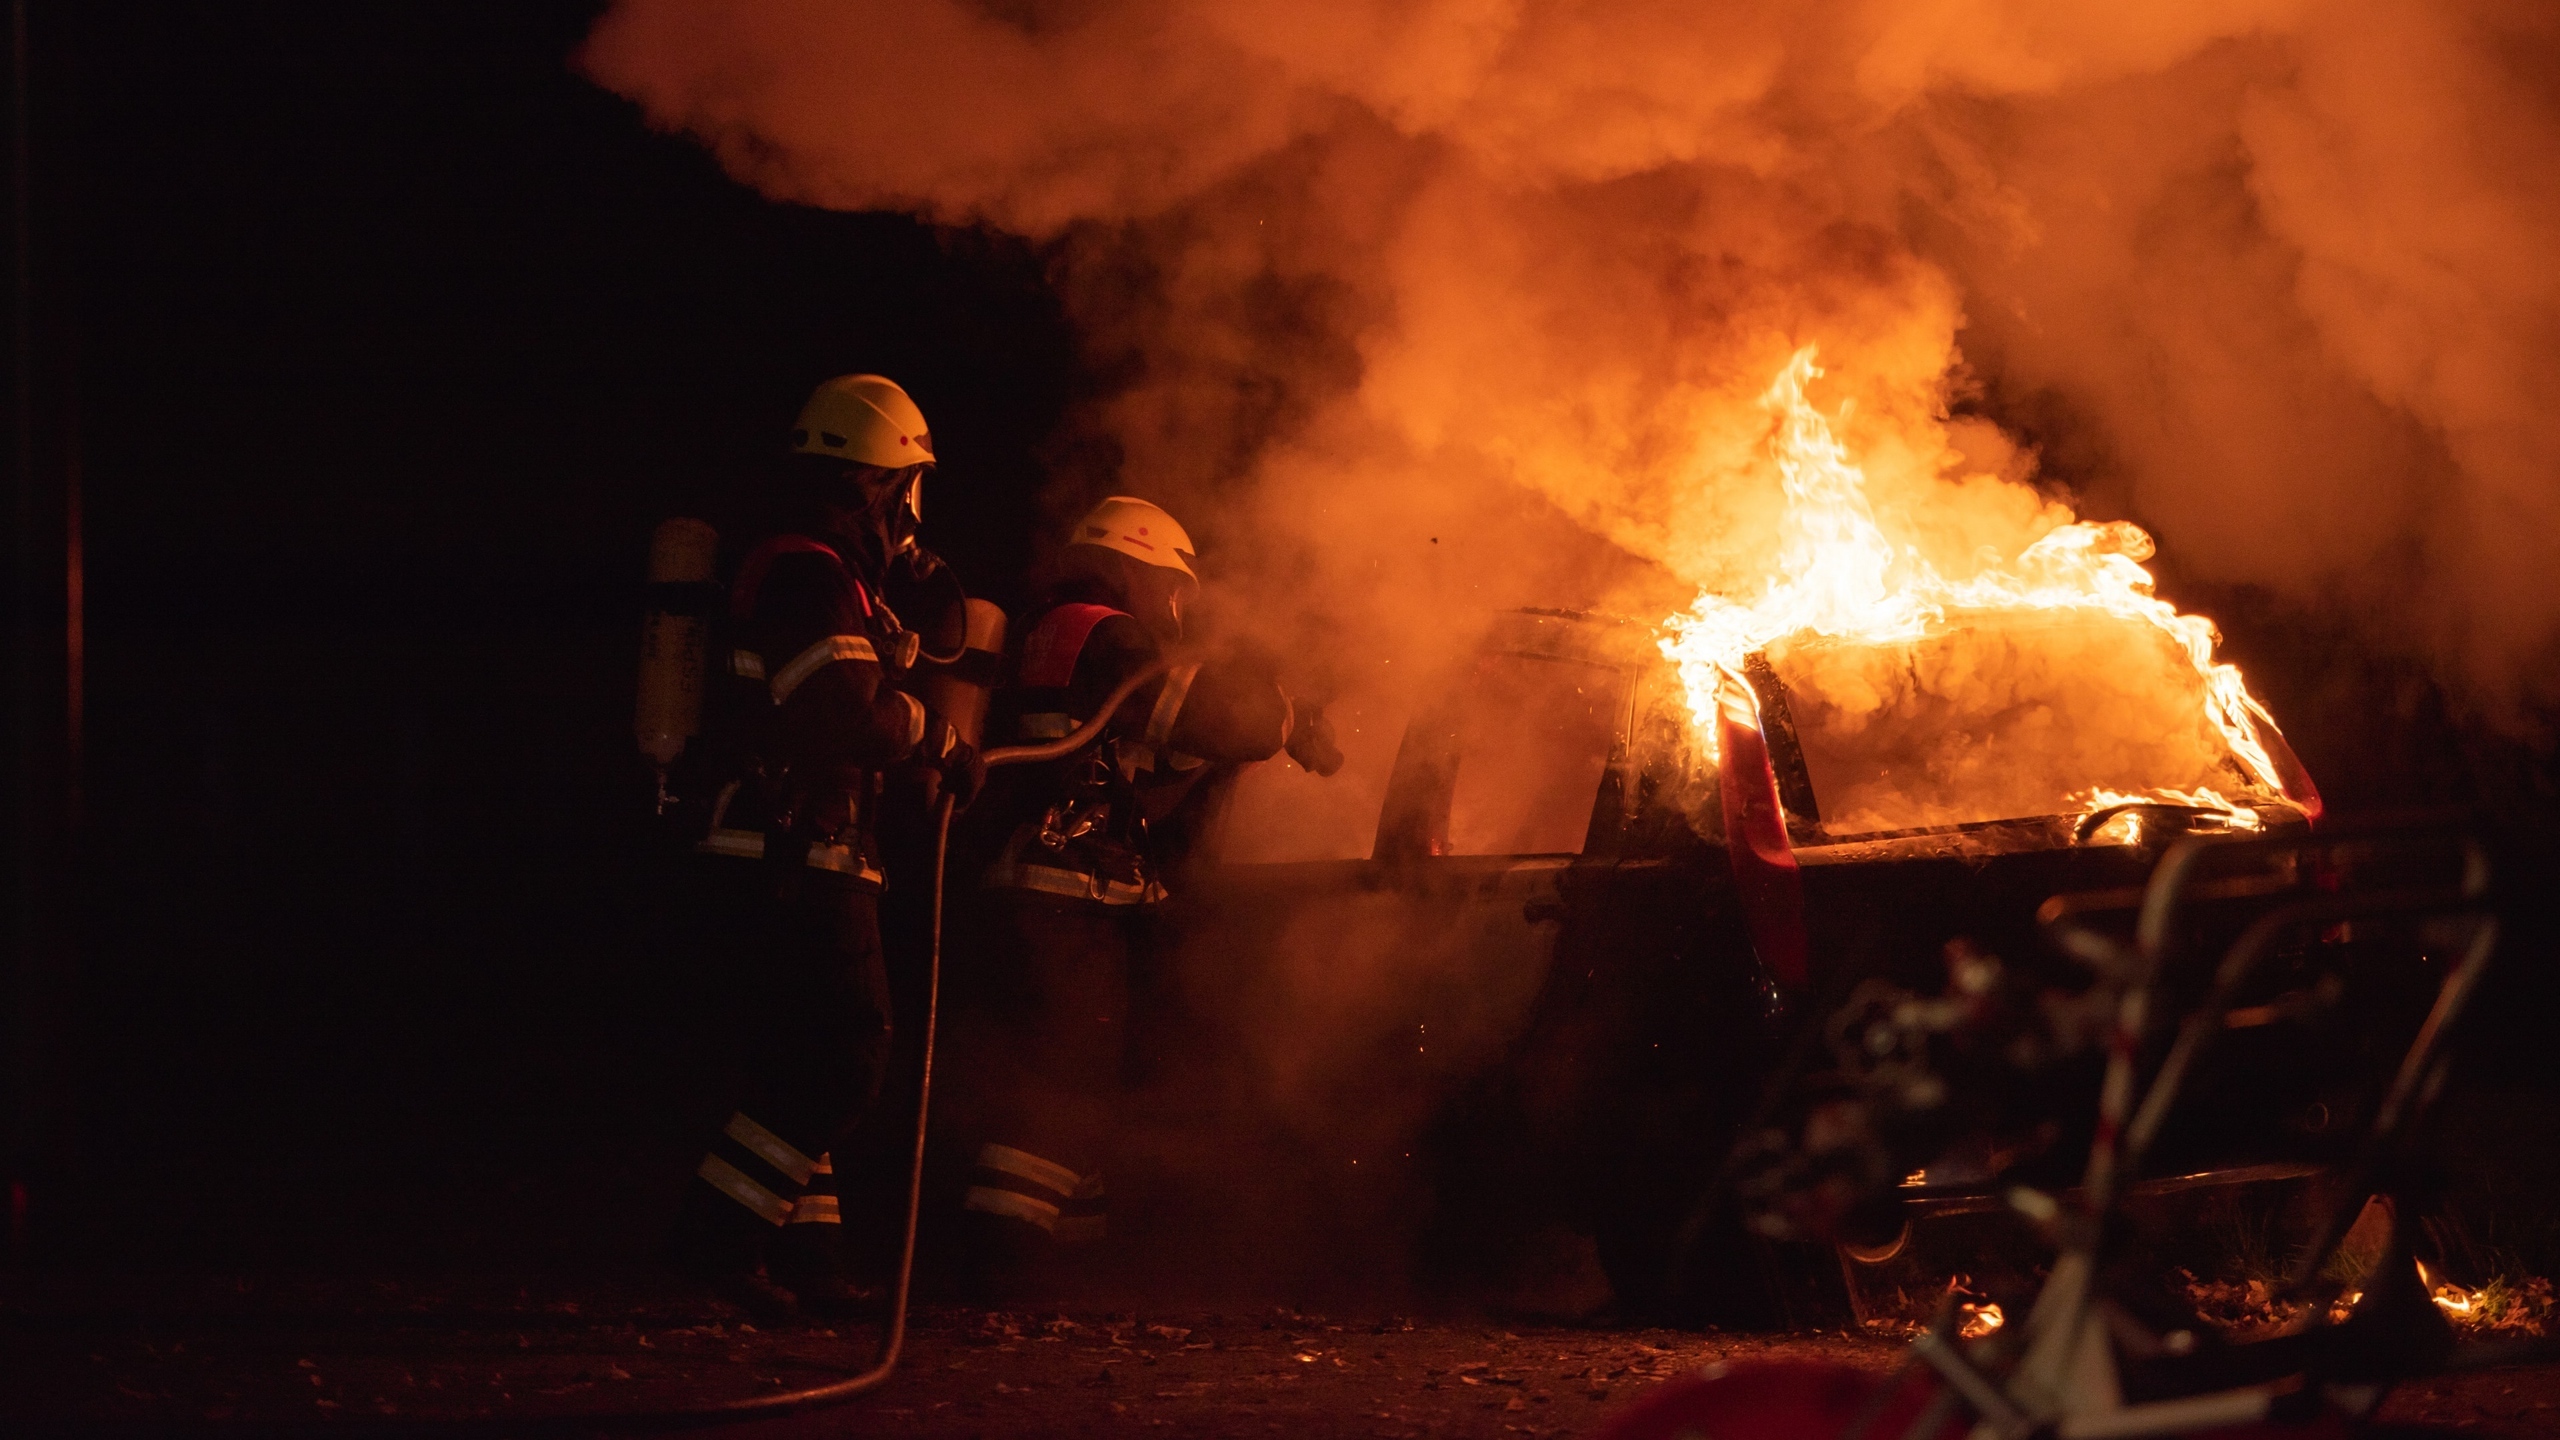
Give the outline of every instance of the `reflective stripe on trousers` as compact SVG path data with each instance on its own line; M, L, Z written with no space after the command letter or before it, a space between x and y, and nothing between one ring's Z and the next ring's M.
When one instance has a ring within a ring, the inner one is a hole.
M841 1224L841 1206L830 1155L822 1153L815 1161L808 1187L795 1204L789 1217L790 1224Z
M734 1112L723 1127L719 1141L702 1157L696 1175L711 1187L773 1226L780 1226L793 1219L796 1204L820 1164L744 1112Z
M1080 1176L1065 1165L1014 1147L991 1143L980 1146L970 1186L962 1199L965 1210L1026 1222L1064 1242L1102 1239L1106 1229L1106 1193L1101 1173Z

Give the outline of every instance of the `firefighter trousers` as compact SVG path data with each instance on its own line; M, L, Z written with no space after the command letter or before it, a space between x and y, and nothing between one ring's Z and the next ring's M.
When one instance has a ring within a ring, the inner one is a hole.
M955 1040L961 1139L971 1147L962 1209L1024 1222L1063 1241L1100 1237L1105 1200L1101 1173L1120 1102L1128 1045L1131 964L1144 945L1146 919L1131 907L1106 906L1026 890L983 890L971 950L973 969Z
M741 1100L701 1160L678 1232L679 1257L721 1268L751 1263L756 1242L787 1224L839 1222L830 1155L865 1116L879 1095L890 1051L891 1013L875 889L850 876L801 864L788 852L762 861L709 858L703 863L756 868L746 893L729 905L731 942L716 960L742 1000L747 1073Z

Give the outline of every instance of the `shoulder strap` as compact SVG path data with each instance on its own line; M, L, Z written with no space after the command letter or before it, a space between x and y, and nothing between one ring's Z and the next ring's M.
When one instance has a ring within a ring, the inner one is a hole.
M845 570L841 555L831 546L806 536L795 534L777 534L760 543L742 563L730 596L730 614L733 619L744 619L753 614L761 587L772 564L784 555L807 553L823 555L841 571ZM873 606L867 588L847 571L846 578L851 584L865 616L873 615Z
M1077 662L1090 635L1104 620L1127 613L1099 604L1069 604L1056 607L1039 620L1025 638L1020 662L1019 683L1028 688L1064 688L1072 683Z

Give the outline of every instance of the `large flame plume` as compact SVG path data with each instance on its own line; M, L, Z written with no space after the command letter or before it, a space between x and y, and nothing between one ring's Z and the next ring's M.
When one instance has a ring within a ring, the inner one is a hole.
M1767 379L1811 341L1854 408L1831 416L1883 531L1960 587L1986 544L2022 567L2133 564L2100 530L2073 531L2028 562L2065 488L2082 513L2140 521L2187 584L2249 585L2362 628L2370 645L2422 650L2483 709L2520 718L2560 693L2560 406L2560 188L2560 12L2535 0L2160 0L2096 7L1962 0L1683 4L1636 0L614 0L579 63L774 197L1003 228L1048 246L1060 290L1112 389L1086 406L1054 508L1124 489L1172 503L1274 638L1373 667L1448 643L1449 616L1503 604L1588 604L1659 615L1698 594L1760 595L1788 517L1763 452Z
M1769 447L1787 502L1770 574L1755 592L1740 597L1709 591L1671 623L1662 649L1679 667L1703 736L1712 748L1719 694L1743 684L1746 657L1784 639L1809 635L1865 646L1907 647L1969 614L2085 616L2146 626L2168 640L2193 669L2204 718L2252 783L2279 794L2285 783L2257 728L2273 725L2235 667L2214 658L2218 637L2209 619L2181 613L2155 595L2153 579L2140 563L2154 552L2149 536L2131 523L2058 522L2012 556L1980 550L1972 573L1950 577L1914 547L1891 542L1869 504L1866 478L1806 391L1823 372L1810 345L1790 358L1761 399L1774 421ZM2067 802L2106 806L2148 797L2211 808L2254 823L2256 815L2209 788L2158 786L2139 793L2111 790L2069 773L2040 809L2059 812ZM2187 769L2209 774L2220 767L2221 754L2205 750L2188 759ZM1969 674L1957 683L1978 688L1983 677ZM1917 818L1947 820L1961 817L1923 812ZM2070 702L2064 695L2043 697L2046 704ZM1908 656L1895 657L1895 668L1910 668Z

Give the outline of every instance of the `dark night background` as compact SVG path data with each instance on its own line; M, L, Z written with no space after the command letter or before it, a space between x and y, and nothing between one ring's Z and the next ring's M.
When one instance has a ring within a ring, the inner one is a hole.
M646 534L662 516L700 510L773 445L815 379L862 368L898 376L946 437L930 510L937 541L974 588L1001 597L1027 546L1035 451L1064 399L1071 355L1034 254L900 220L771 206L567 68L594 4L490 0L429 5L35 6L40 469L84 472L89 601L85 819L73 864L46 825L50 657L36 656L34 845L52 918L77 944L49 954L20 1038L20 1076L33 1072L34 1239L41 1252L86 1238L140 1258L315 1253L342 1236L418 1254L576 1243L654 1224L672 1189L633 1195L590 1173L670 1128L707 999L633 853L636 788L628 715ZM59 582L38 525L33 589Z
M595 6L578 0L451 0L434 5L35 5L37 477L83 476L88 599L85 785L73 840L58 826L51 651L21 651L19 844L35 884L21 893L13 1133L38 1255L72 1263L355 1259L379 1265L611 1254L642 1242L672 1203L706 1099L690 1087L715 1064L702 1015L716 989L641 858L629 711L644 540L658 518L697 508L772 446L812 381L854 368L889 372L915 393L943 446L930 532L973 588L1002 600L1027 549L1042 449L1079 377L1037 253L994 239L768 204L566 66ZM2548 809L2548 760L2462 731L2423 679L2245 595L2178 590L2173 595L2222 619L2232 647L2335 801L2349 807L2497 798L2528 822ZM2521 1094L2550 1088L2539 931L2517 943L2487 1071ZM50 638L56 516L21 513L18 620Z

